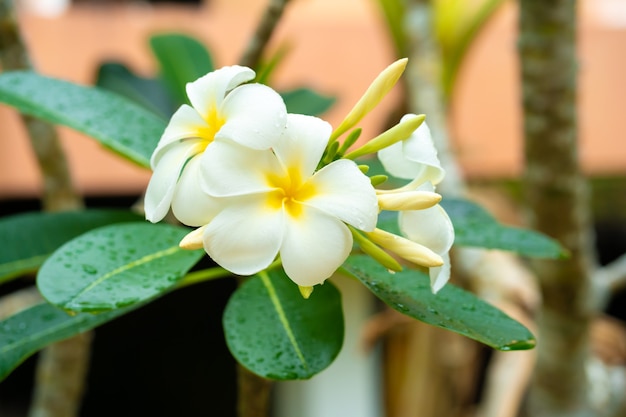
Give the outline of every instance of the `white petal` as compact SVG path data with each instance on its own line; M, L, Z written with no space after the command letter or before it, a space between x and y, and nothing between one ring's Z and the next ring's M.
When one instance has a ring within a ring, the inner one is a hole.
M435 295L449 280L451 272L451 264L449 255L450 254L446 253L441 255L445 263L439 267L432 267L429 269L429 273L431 285L431 290Z
M219 113L226 121L214 137L218 139L231 140L243 145L256 149L268 149L277 143L284 131L287 119L286 107L280 95L269 87L259 84L252 84L242 86L232 91L226 98L219 109Z
M202 187L208 193L215 196L235 196L269 191L268 175L276 175L281 176L285 175L275 156L271 150L256 150L230 142L217 141L208 146L202 157L201 163L202 177Z
M282 241L284 217L281 209L275 210L267 210L264 206L265 196L251 196L242 198L232 198L232 205L218 214L206 227L203 238L205 250L214 261L226 269L236 274L245 275L251 275L265 269L275 259Z
M294 114L288 114L286 132L283 137L273 148L276 155L286 169L297 167L303 179L311 176L316 169L326 147L332 130L332 126L323 120L316 117Z
M315 195L306 201L305 204L316 208L331 216L335 217L361 230L368 231L374 230L378 215L378 204L375 190L372 186L369 178L362 173L353 161L343 159L331 163L314 174L309 181L314 187Z
M187 94L192 105L202 117L206 117L210 112L211 108L216 108L220 106L225 97L228 92L243 83L252 80L255 76L254 71L247 67L235 66L223 67L215 71L209 73L193 82L187 84L186 87Z
M352 236L347 226L337 219L311 208L306 208L295 218L289 218L286 227L284 240L280 250L281 258L286 274L298 285L307 287L322 283L327 278L331 276L344 262L352 249Z
M380 151L379 150L378 156L385 169L392 175L399 178L412 179L419 178L423 181L430 181L434 184L439 183L443 178L445 173L437 156L437 151L435 147L427 124L424 122L418 128L409 138ZM416 115L408 114L403 117L401 121L411 117L417 117Z
M377 156L386 171L391 175L398 178L408 179L412 179L419 175L423 171L424 167L417 165L413 162L405 158L403 151L403 142L397 142L392 145L379 151Z
M442 255L450 250L454 240L454 231L453 226L446 212L439 204L428 209L412 211L405 211L400 213L399 218L400 229L408 238L429 248L435 252Z
M147 188L144 203L146 219L154 223L160 221L168 212L174 193L179 178L187 160L192 157L195 151L195 147L193 143L178 143L167 148L167 151L159 159Z
M189 226L201 226L209 223L222 207L216 198L210 196L202 190L200 180L200 156L195 156L186 165L176 187L172 202L172 211L175 217L181 222Z
M437 156L437 151L434 145L431 134L426 122L424 122L414 133L409 139L403 142L404 152L407 159L425 167L426 173L426 179L434 184L438 184L442 180L445 175L444 171Z
M198 138L200 130L206 127L206 123L193 108L187 105L182 105L172 116L151 158L151 167L154 168L158 164L159 160L166 151L169 146L178 142L183 139L192 138Z

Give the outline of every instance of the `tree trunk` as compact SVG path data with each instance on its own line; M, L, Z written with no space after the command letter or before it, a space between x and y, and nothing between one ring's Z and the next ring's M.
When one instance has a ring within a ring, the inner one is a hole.
M77 416L80 407L89 360L92 332L85 333L49 346L42 351L38 361L33 398L29 412L30 417L70 417ZM54 126L30 116L21 116L25 126L40 169L43 181L43 187L41 199L45 211L75 210L83 207L83 202L73 185L70 172L64 152ZM31 68L27 50L22 40L11 0L0 0L0 69L5 70L21 70ZM28 299L19 297L24 302L23 309L29 305Z
M592 241L588 203L588 187L579 169L577 146L576 105L576 5L574 0L521 0L519 49L522 75L526 167L524 174L525 195L529 210L529 226L559 240L572 254L567 260L533 261L533 267L538 277L544 303L538 318L538 358L529 395L528 412L532 417L593 416L587 393L585 366L588 355L589 326L592 315L589 277L592 264Z

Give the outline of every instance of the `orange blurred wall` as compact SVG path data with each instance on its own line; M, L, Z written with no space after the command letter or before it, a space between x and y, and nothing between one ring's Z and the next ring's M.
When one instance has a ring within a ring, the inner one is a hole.
M147 47L147 38L155 32L181 31L203 40L210 48L218 66L236 63L260 16L265 2L246 0L212 0L211 5L198 8L142 5L89 8L75 5L58 17L46 18L21 10L20 21L36 67L44 74L86 84L92 83L99 63L111 59L125 62L143 75L154 75L155 65ZM277 89L305 85L338 97L337 105L324 117L336 126L379 71L394 60L387 34L372 0L299 0L290 4L273 45L288 43L292 48L290 53L275 75ZM512 1L500 10L476 40L462 69L454 96L450 121L459 161L470 178L514 177L520 174L522 168L518 79L515 44L516 11ZM626 86L622 76L626 71L626 3L618 0L592 0L582 3L580 31L580 113L581 155L586 172L599 175L623 175L626 171L626 147L621 146L620 115L626 104ZM125 162L103 150L93 141L65 128L59 128L78 188L87 195L120 195L141 193L149 178L148 171ZM37 195L41 184L32 152L14 110L0 106L0 198L15 198ZM377 134L393 104L393 94L363 122L364 138Z

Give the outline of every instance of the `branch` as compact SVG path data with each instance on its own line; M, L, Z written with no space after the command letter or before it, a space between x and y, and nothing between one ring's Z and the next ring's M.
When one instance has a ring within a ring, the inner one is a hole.
M50 211L77 209L82 208L83 204L72 183L67 161L55 129L52 125L29 116L20 115L27 130L43 179L44 186L42 200L44 209ZM11 0L0 0L0 67L4 70L18 70L31 68L26 48L21 38L13 9Z
M437 187L446 196L466 196L468 192L466 183L449 143L447 127L447 110L441 85L440 53L430 25L433 21L431 1L410 1L407 10L407 32L410 37L410 49L411 53L406 76L409 89L409 108L415 113L425 113L442 166L446 171L446 179ZM457 248L454 252L454 277L464 277L477 295L497 305L510 314L516 315L524 322L531 323L533 314L539 303L540 297L532 274L514 255L479 249ZM534 351L515 355L508 353L496 352L489 364L485 395L481 407L485 417L511 417L517 414L526 389L534 360ZM499 383L506 378L507 384Z
M258 26L254 35L250 41L247 48L239 62L240 65L249 67L253 69L257 69L263 53L280 19L289 0L271 0Z
M40 356L37 367L33 400L29 413L30 417L70 417L78 415L89 357L91 336L91 331L47 347ZM43 191L42 202L45 210L53 211L83 208L83 203L73 186L66 158L55 129L52 125L28 116L21 116L24 123L43 178ZM26 49L20 35L11 0L0 0L0 66L5 70L29 69L31 67ZM19 310L32 304L32 299L19 293L12 298L23 303L15 308Z

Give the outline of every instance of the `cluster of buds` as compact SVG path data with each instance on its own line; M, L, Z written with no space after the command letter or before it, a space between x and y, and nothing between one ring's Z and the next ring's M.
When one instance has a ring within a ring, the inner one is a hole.
M218 69L187 85L187 94L192 106L182 105L172 117L151 158L153 174L147 189L145 203L146 218L152 222L159 222L170 211L182 223L196 228L180 242L181 247L189 249L203 248L216 263L235 274L252 276L279 261L287 274L300 288L303 295L308 296L315 285L322 283L342 265L357 243L360 249L391 270L402 270L398 258L430 269L432 290L436 292L447 282L450 272L448 252L454 239L452 224L444 210L438 204L442 197L433 188L445 177L423 115L407 115L395 126L351 151L361 131L354 126L393 88L408 62L404 58L387 67L375 80L337 129L320 118L288 113L280 95L267 86L250 82L256 74L247 67L234 66ZM368 166L357 163L355 159L375 153L389 174L411 181L398 189L377 189L387 177L367 175ZM381 210L398 211L401 236L376 228Z

